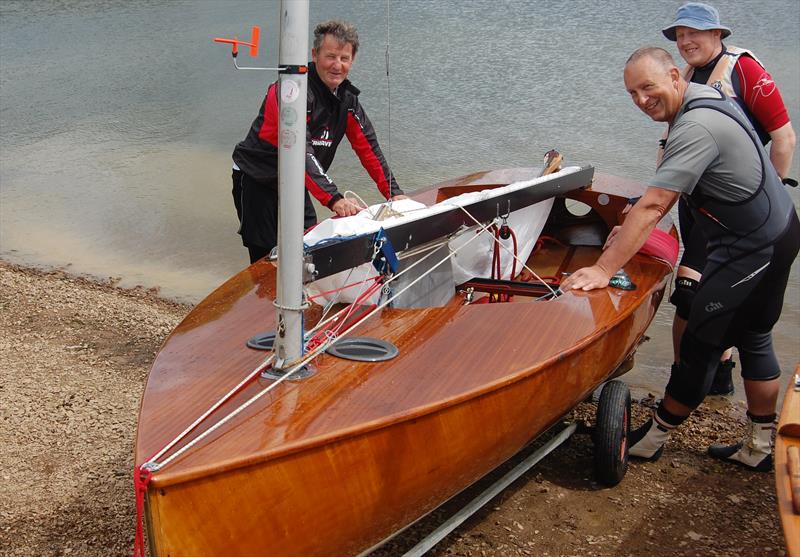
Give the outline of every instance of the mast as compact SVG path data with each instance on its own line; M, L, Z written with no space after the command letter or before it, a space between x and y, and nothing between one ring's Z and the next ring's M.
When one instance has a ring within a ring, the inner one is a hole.
M278 141L279 197L277 297L275 303L277 310L274 371L285 371L303 355L303 293L302 284L305 170L307 83L309 0L281 0L281 11L279 62L280 71L279 84L279 136Z

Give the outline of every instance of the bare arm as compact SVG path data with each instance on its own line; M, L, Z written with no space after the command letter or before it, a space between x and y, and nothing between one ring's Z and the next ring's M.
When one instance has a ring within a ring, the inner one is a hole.
M611 277L635 255L662 217L667 213L681 195L677 192L651 186L631 210L618 232L606 245L604 252L593 266L580 269L571 275L562 283L561 288L565 292L570 289L586 291L607 286Z
M783 126L769 133L773 143L770 145L770 159L778 174L782 178L786 178L790 171L796 143L796 136L790 121Z

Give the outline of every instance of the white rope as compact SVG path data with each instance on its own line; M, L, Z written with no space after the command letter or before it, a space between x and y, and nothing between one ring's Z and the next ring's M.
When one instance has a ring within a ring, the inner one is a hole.
M345 331L321 344L307 354L292 368L266 388L252 397L208 429L159 463L157 459L173 446L214 410L211 409L206 412L171 443L143 465L147 469L154 472L161 469L180 456L217 430L269 392L286 380L325 350L382 309L428 274L441 265L477 238L480 234L476 235L433 266L428 272L424 273L382 304L379 305ZM239 384L240 386L255 375L255 371ZM487 230L494 222L482 227ZM218 402L213 408L218 407L222 402ZM258 373L263 368L259 366Z
M303 367L306 361L291 369L273 383L252 397L197 437L182 447L159 464L153 459L143 465L151 471L156 471L161 469L193 447L232 419L254 403Z
M348 199L348 197L353 197L357 199L360 203L360 207L362 210L369 207L361 197L355 192L351 190L346 190L343 195L344 199Z
M149 470L156 471L164 467L217 430L298 371L308 363L370 318L428 275L486 232L495 224L495 219L485 225L481 223L463 207L460 208L479 226L476 234L455 250L450 249L448 254L429 269L381 304L378 305L346 330L329 338L309 352L292 368L287 371L270 385L249 399L215 424L160 463L156 461L227 400L232 395L264 369L273 360L274 354L269 357L234 388L153 457L142 466ZM433 249L422 258L399 273L389 278L385 284L389 284L435 253ZM555 297L555 292L537 275L523 263L522 265L547 286ZM516 258L516 256L511 252L492 234L492 238ZM345 311L352 312L352 303L350 309L346 308L334 315L332 319ZM313 330L320 327L319 323Z
M212 413L217 409L241 388L254 378L256 375L261 373L267 366L271 364L275 354L271 354L246 377L197 419L143 465L146 467L151 464L156 464L158 459L193 430ZM147 467L152 471L157 470L160 466L155 468Z

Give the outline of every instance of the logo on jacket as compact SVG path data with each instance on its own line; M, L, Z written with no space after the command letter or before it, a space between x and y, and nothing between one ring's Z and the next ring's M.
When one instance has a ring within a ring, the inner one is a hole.
M330 132L329 128L324 128L318 137L313 137L311 140L312 146L317 146L324 147L328 148L332 146L332 141L330 138Z
M705 311L710 313L711 312L717 311L723 309L724 305L720 302L709 302L705 307Z
M753 90L756 94L764 97L768 97L776 90L775 84L769 73L764 72L759 79L753 88Z

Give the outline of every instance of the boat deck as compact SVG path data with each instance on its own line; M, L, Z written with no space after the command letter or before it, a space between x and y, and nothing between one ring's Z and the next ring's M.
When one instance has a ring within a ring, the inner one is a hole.
M423 309L385 309L365 323L357 334L387 340L399 347L403 360L362 364L357 373L352 362L325 355L315 360L316 374L304 380L284 382L237 418L154 478L154 483L169 483L201 474L205 467L220 465L220 455L230 455L228 465L232 467L290 452L304 445L347 434L352 428L378 427L430 411L431 406L452 404L479 391L498 387L546 370L551 362L581 349L601 331L628 317L643 297L664 286L665 264L638 255L626 268L631 276L648 278L632 292L610 289L565 296L549 301L529 303L460 304L458 295L446 307ZM166 341L154 364L142 402L136 460L143 463L260 364L266 354L244 345L251 336L274 329L273 292L273 266L263 261L238 274L194 310ZM561 267L568 248L557 246L533 258L534 270L546 276ZM588 247L574 250L564 272L570 272L595 260L600 248ZM272 382L261 377L219 411L220 417ZM578 369L550 380L581 385ZM525 339L509 348L504 338ZM623 344L633 347L638 338L625 338ZM308 327L312 325L319 313L310 312ZM596 384L585 382L585 396ZM434 377L425 381L420 369ZM533 300L515 295L516 302ZM169 403L181 399L180 407Z

